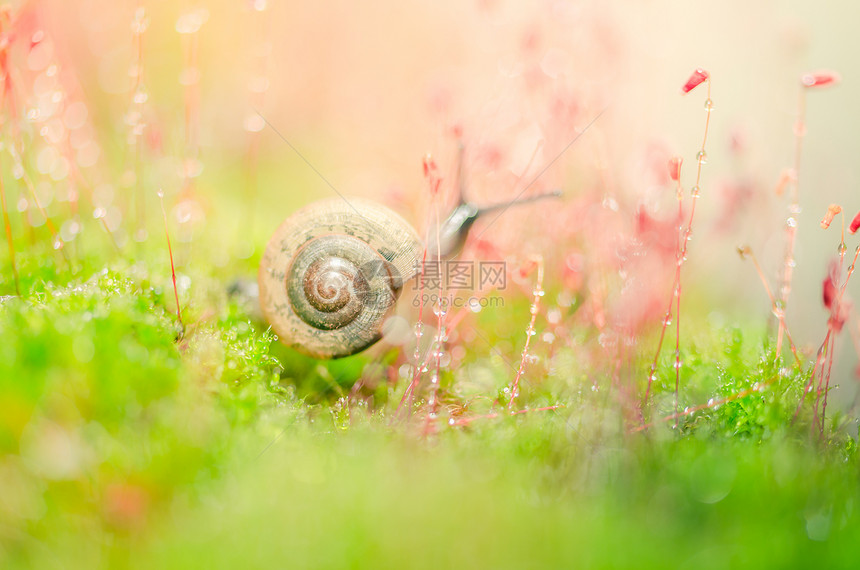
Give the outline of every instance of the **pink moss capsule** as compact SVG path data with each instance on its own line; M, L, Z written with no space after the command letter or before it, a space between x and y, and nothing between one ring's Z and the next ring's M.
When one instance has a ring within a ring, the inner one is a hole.
M671 180L676 182L679 181L681 167L683 160L681 157L674 157L669 159L668 164L668 173Z
M685 84L683 85L682 90L683 93L688 93L705 81L709 79L709 73L701 68L697 68L691 75Z
M533 259L528 259L521 264L518 269L518 274L521 279L524 279L530 275L538 266L538 262Z
M839 73L831 70L823 70L814 72L806 73L801 76L801 84L807 88L820 88L835 85L841 81L841 77Z
M836 215L840 214L842 212L842 208L837 204L831 204L828 208L826 213L820 224L823 229L828 229Z
M426 154L423 160L423 174L428 183L431 195L435 196L439 193L441 182L442 180L438 173L438 167L431 154Z
M826 308L832 310L834 301L837 295L837 288L834 280L834 276L831 271L823 281L823 302Z
M858 212L858 213L854 218L851 223L849 227L849 231L852 235L853 234L857 232L858 228L860 228L860 212Z

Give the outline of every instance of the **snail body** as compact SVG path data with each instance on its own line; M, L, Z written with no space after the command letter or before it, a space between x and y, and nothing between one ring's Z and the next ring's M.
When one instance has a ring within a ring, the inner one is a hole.
M381 338L383 323L396 302L405 283L419 271L426 250L418 235L409 223L390 209L367 200L336 198L313 203L289 216L275 232L266 246L258 271L259 299L263 314L283 343L307 355L318 358L337 358L351 355L366 349ZM461 201L428 240L427 259L447 259L456 255L462 248L475 221L485 213L506 209L512 205L558 195L558 191L482 207Z
M296 212L284 221L269 241L262 258L258 275L260 302L263 313L282 342L303 353L318 358L338 358L362 351L380 339L383 322L394 305L405 282L415 274L423 246L415 230L399 215L385 207L366 200L331 199L314 203Z

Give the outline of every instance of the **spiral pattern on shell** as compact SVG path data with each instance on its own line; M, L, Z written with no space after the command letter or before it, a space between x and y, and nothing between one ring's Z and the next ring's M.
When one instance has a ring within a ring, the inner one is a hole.
M416 233L404 219L385 207L368 201L332 199L314 203L290 216L276 231L270 240L263 255L258 275L261 309L281 341L301 352L319 358L335 358L350 355L365 349L381 338L383 322L396 302L405 281L414 274L422 245Z

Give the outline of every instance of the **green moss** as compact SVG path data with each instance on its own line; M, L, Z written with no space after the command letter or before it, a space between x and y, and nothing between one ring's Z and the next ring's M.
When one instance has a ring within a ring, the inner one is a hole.
M386 370L400 366L398 351L377 351L333 362L318 362L283 348L254 317L251 305L227 294L229 269L190 267L181 275L193 284L180 291L186 325L179 324L162 253L156 246L131 263L118 256L106 270L98 259L81 259L73 272L27 261L26 294L0 305L0 477L0 560L8 567L404 567L474 566L701 567L849 565L858 535L858 463L853 420L831 413L822 439L811 428L811 399L794 416L806 377L789 363L777 364L765 334L753 327L712 329L690 317L690 330L707 331L685 339L679 410L731 397L727 402L674 418L674 354L665 349L651 397L640 418L629 415L629 403L640 404L648 354L616 368L612 346L586 330L555 349L536 339L522 379L518 406L534 410L517 416L494 416L519 365L530 300L514 296L504 312L480 314L476 326L487 339L475 338L459 365L442 375L438 432L425 437L421 392L411 421L397 410L406 382L390 385ZM461 427L447 427L447 420L472 419ZM346 398L359 378L365 384Z

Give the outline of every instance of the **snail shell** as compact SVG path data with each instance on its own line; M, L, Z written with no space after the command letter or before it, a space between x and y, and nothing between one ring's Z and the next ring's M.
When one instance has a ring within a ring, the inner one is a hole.
M381 339L383 322L395 303L405 282L415 274L419 255L423 247L417 234L403 218L387 208L369 201L332 199L311 204L288 217L272 236L263 254L258 275L261 308L266 318L283 343L315 358L339 358L361 351Z

